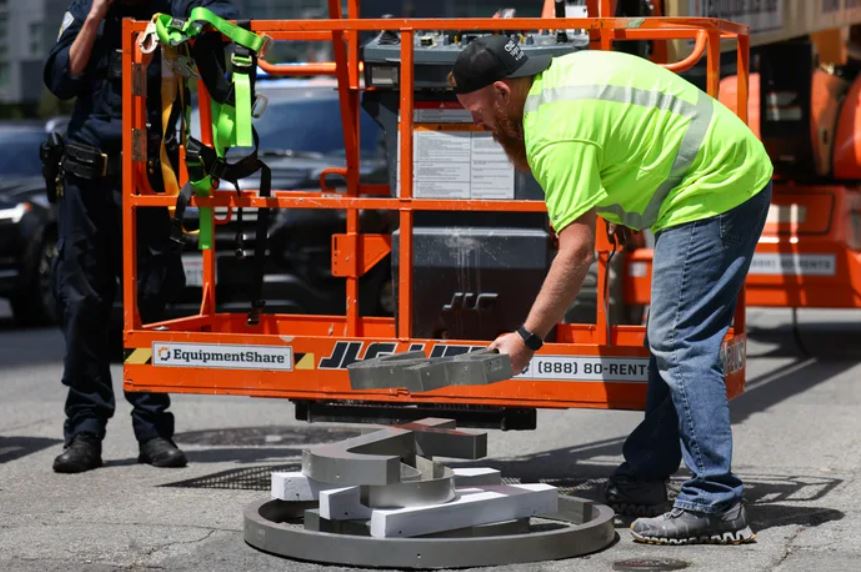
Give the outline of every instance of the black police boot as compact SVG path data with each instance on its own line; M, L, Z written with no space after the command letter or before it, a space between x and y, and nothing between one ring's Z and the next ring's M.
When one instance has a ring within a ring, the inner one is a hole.
M140 454L138 460L141 463L145 463L162 468L177 468L186 466L187 460L183 452L170 440L161 437L157 437L140 444Z
M754 542L756 537L750 528L743 504L740 502L725 510L715 513L706 513L676 508L658 517L637 519L631 526L631 532L636 542L655 544L692 544L696 543L719 544L740 544Z
M637 517L648 517L660 515L668 509L668 501L665 481L639 481L621 476L611 476L608 481L604 491L605 502L619 515Z
M102 466L101 451L101 442L96 435L89 433L81 433L74 436L72 442L64 449L63 453L56 457L53 464L53 470L58 473L78 473L97 468Z

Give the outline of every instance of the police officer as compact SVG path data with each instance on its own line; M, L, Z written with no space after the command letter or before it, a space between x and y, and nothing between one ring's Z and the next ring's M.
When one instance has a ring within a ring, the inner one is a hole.
M120 153L122 137L121 27L123 18L149 20L157 11L185 18L194 7L205 6L224 18L236 18L239 14L229 0L74 0L65 14L57 41L45 62L44 81L51 92L61 99L77 98L66 136L65 154L62 161L63 183L58 212L59 237L55 276L55 288L66 345L62 383L69 387L65 408L65 451L54 460L53 470L63 473L77 473L102 466L101 447L107 422L114 412L115 403L109 366L109 322L122 266ZM141 209L138 213L138 304L144 322L156 321L170 295L185 285L179 253L169 247L169 221L166 209ZM186 464L185 454L173 444L174 421L167 394L125 393L132 406L133 428L140 447L139 461L159 467L180 467ZM158 157L159 140L151 135L161 133L160 98L160 58L156 57L148 69L148 157ZM153 189L161 188L160 169L152 163L148 171Z

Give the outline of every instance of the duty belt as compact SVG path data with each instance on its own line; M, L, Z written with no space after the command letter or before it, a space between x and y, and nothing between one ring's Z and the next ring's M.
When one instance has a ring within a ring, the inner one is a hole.
M94 179L119 176L121 169L120 155L110 156L99 149L88 145L66 141L65 146L65 152L62 162L62 167L65 172L84 179Z

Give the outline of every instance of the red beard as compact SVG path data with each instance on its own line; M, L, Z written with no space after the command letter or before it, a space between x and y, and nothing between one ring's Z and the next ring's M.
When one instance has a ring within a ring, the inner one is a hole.
M494 111L496 128L493 132L493 137L503 148L510 161L513 163L516 169L525 172L530 172L530 169L527 158L523 128L522 115L516 116L509 113L496 104Z

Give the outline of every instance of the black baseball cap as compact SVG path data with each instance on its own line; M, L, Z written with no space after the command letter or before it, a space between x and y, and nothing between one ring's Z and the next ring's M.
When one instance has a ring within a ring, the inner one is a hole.
M548 68L553 57L549 55L537 55L527 56L516 39L505 35L489 35L476 38L460 53L454 65L453 72L455 83L454 91L459 94L469 93L487 86L500 79L533 76Z

